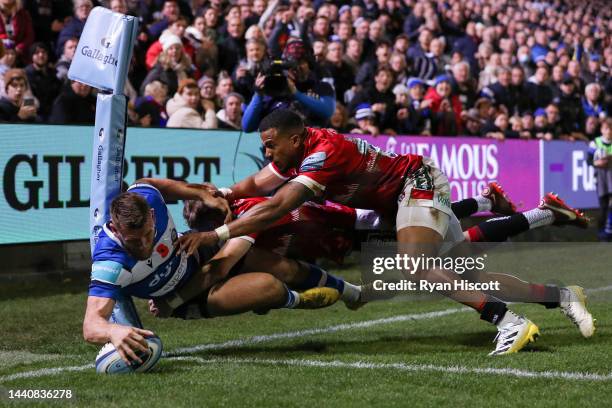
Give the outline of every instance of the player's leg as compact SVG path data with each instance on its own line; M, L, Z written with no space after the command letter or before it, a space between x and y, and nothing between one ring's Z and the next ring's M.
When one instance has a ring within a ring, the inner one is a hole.
M447 297L472 308L479 313L481 319L496 325L498 329L497 346L491 355L506 354L516 352L535 339L539 333L537 326L527 319L512 312L505 303L497 298L479 291L467 291L447 290L438 292ZM438 255L437 249L442 245L442 235L434 229L422 226L408 226L397 230L398 242L403 252L410 256L423 256L428 257ZM446 284L452 288L459 275L451 271L439 268L421 271L416 276L420 279L426 279L429 283ZM417 207L417 213L424 209L439 213L432 217L431 223L435 226L437 220L449 216L433 208L429 209Z
M399 252L412 257L434 257L439 255L440 249L446 250L443 246L445 236L463 240L459 223L450 209L450 190L446 176L428 159L424 159L423 166L406 181L403 191L398 200L398 209L396 223ZM481 319L496 325L498 329L497 346L491 355L506 354L516 352L532 341L539 333L537 326L527 319L510 311L503 301L479 291L468 291L448 290L440 292L445 296L471 307L480 313ZM447 269L435 268L417 271L418 277L432 283L447 283L449 288L454 288L454 283L457 279L457 274Z
M509 216L493 218L483 222L466 230L464 234L467 240L471 242L502 242L513 236L529 230L552 225L574 225L583 228L588 227L588 220L583 213L569 206L565 203L557 196L551 193L547 193L542 199L541 203L538 207L523 213L517 213Z
M483 189L480 195L451 203L451 208L456 217L460 219L468 217L476 213L483 212L491 212L504 215L510 215L516 213L516 206L507 195L499 184L495 182L491 182L488 186Z
M338 291L342 300L349 306L359 300L360 292L360 287L352 284L339 277L333 275L316 265L283 257L275 253L258 248L252 248L245 258L243 265L241 269L241 273L260 271L265 271L271 274L291 288L300 291L306 291L315 288L331 288ZM308 292L313 295L318 292L315 290Z
M591 337L595 331L594 320L586 307L586 297L582 288L577 286L560 287L555 285L546 285L538 283L527 282L511 275L480 271L471 271L464 276L472 281L481 282L494 281L499 282L500 291L496 291L496 295L505 301L512 302L537 303L551 309L558 308L576 325L584 337ZM531 229L552 225L574 225L585 228L588 224L588 219L579 211L570 207L554 194L549 193L543 198L539 207L523 213L518 213L510 216L490 219L466 231L466 235L471 242L501 242L512 236Z
M565 287L560 287L556 285L549 285L524 281L514 275L479 271L471 271L464 274L465 279L475 282L486 282L493 281L499 283L499 290L495 290L495 295L504 301L509 302L536 303L544 306L548 309L560 309L576 326L584 337L591 337L595 331L594 319L586 306L586 296L582 287L572 285Z
M207 315L211 317L232 315L252 311L264 311L286 307L293 308L299 304L299 294L287 288L287 286L273 276L267 273L258 273L254 272L238 275L215 285L209 291L206 307Z
M238 275L217 283L207 290L190 301L182 305L173 311L171 316L183 319L194 319L233 315L252 311L258 313L264 313L272 309L288 308L315 309L329 306L334 303L337 298L329 297L324 292L318 291L318 298L309 297L308 290L304 293L299 293L290 289L283 283L269 273L253 272ZM324 288L329 291L335 291L334 289Z

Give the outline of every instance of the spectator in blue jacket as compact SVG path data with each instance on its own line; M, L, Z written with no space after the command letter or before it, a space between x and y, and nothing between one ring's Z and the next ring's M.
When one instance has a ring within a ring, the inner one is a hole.
M252 132L257 129L262 118L272 111L282 107L290 107L299 112L303 115L308 126L326 127L335 109L335 92L332 86L325 82L320 81L315 75L312 69L313 62L302 40L294 39L288 42L283 53L283 60L295 63L295 67L290 69L287 74L287 90L278 94L271 95L271 90L266 89L266 75L260 73L257 77L255 83L255 93L245 111L242 121L243 131Z
M76 0L74 3L74 16L64 27L61 31L58 38L56 49L56 54L59 58L63 54L64 48L64 43L69 39L75 37L80 38L85 25L85 23L93 7L93 4L91 0Z

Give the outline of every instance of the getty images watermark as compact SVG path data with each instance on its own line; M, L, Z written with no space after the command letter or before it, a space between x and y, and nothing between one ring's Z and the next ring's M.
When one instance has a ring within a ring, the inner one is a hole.
M584 287L590 303L603 301L612 303L612 276L609 272L610 266L610 243L547 242L465 243L453 246L442 244L413 244L399 243L380 234L369 238L361 244L360 259L361 280L363 289L362 297L368 301L384 300L413 301L427 301L442 295L461 301L478 301L484 293L506 301L530 301L534 287L551 286L562 287L573 285ZM556 302L555 291L544 291L544 294L537 294L538 301Z
M465 273L484 271L486 267L485 262L487 257L486 253L476 257L461 256L457 257L429 256L422 254L415 256L404 254L396 254L392 256L378 256L372 258L371 270L377 279L372 280L372 286L375 291L413 291L430 292L470 291L474 290L491 292L500 290L500 282L495 280L483 281L477 281L459 278ZM434 272L443 270L451 271L457 274L456 278ZM398 279L396 277L399 271L407 279ZM419 271L428 274L427 279L420 277Z

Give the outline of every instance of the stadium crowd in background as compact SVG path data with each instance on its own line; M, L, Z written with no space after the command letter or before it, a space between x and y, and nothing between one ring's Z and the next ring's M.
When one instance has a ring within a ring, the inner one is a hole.
M601 135L600 126L612 110L612 11L606 1L555 0L545 1L507 0L367 0L340 1L216 0L171 1L151 0L57 0L0 0L0 122L92 123L96 92L67 80L67 72L83 27L94 5L139 17L140 30L125 92L130 99L129 120L137 126L241 129L248 132L256 130L261 119L275 108L292 107L305 117L308 125L333 127L339 131L367 134L465 135L498 139L502 138L592 140Z

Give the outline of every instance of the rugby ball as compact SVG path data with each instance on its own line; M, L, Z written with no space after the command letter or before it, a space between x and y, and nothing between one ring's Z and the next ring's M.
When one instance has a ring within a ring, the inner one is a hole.
M133 362L129 364L122 360L122 359L112 343L108 343L104 345L98 354L95 361L97 373L106 374L121 374L145 372L150 370L158 361L162 354L162 341L156 336L150 336L146 338L149 349L148 353L141 352L136 354L142 359L143 363Z

